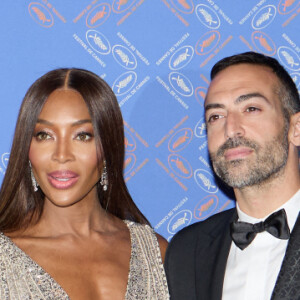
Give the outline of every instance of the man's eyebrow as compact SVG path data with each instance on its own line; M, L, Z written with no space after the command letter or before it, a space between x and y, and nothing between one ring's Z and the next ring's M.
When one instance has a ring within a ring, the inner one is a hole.
M244 101L246 101L253 98L260 98L264 100L265 102L270 103L270 102L266 97L259 93L248 93L250 94L240 95L236 100L235 98L234 104L238 104ZM225 109L225 105L218 103L213 103L205 105L205 111L210 110L208 109L221 108Z
M82 119L84 120L79 120L71 124L71 126L76 126L81 125L87 123L92 123L91 119ZM54 126L54 124L53 123L43 119L39 119L38 118L37 123L44 124L50 126Z
M234 102L234 104L237 104L250 99L253 98L260 98L264 100L268 103L270 103L270 101L263 95L259 93L248 93L250 94L240 95Z

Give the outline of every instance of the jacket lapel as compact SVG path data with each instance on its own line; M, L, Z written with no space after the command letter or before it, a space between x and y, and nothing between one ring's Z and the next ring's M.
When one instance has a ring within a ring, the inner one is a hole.
M271 300L300 300L300 214L299 214L296 222L290 237L286 252L276 283L272 296Z
M226 265L231 245L230 228L229 223L238 217L237 216L235 208L232 212L227 215L226 221L222 220L216 228L209 233L206 237L201 236L198 240L196 255L196 270L195 283L197 299L200 300L220 300L222 296L223 283Z

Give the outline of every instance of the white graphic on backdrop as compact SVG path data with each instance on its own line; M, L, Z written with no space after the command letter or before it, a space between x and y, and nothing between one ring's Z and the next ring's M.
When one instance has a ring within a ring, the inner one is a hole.
M0 172L4 174L8 164L9 158L10 153L6 153L8 152L4 153L3 153L1 157L1 161Z
M195 9L196 15L200 22L207 27L211 29L216 29L220 27L220 20L217 14L213 9L208 6L204 4L198 4Z
M137 61L134 55L129 49L124 46L120 45L115 45L112 49L112 53L114 58L118 64L119 64L126 69L131 70L132 70L136 69L137 65Z
M178 72L171 72L169 75L169 81L171 85L174 89L177 92L181 95L187 97L192 95L194 90L191 81L184 75Z
M252 20L252 28L256 30L265 28L266 27L271 24L274 19L276 15L276 7L273 5L267 5L259 10L255 15Z
M176 232L190 224L190 223L192 219L192 212L189 210L182 210L174 215L170 220L168 224L167 229L170 234L175 234Z
M169 68L172 70L178 70L183 68L189 64L189 63L192 59L194 54L194 50L192 46L184 46L180 48L171 56L171 57L169 61Z
M213 175L209 172L205 170L201 169L197 169L194 173L194 178L198 186L205 191L209 193L217 193L219 189L216 183L215 182Z
M121 74L118 78L117 78L113 84L113 86L112 88L115 94L118 96L122 95L130 91L133 87L137 80L137 75L135 72L131 71Z
M282 46L283 47L279 47L277 52L278 54L278 56L283 65L290 70L295 71L299 71L300 69L300 59L297 53L292 49L288 47Z
M107 38L101 33L95 30L88 30L86 33L86 39L88 42L91 48L98 53L104 55L109 54L111 50L111 47L109 42Z

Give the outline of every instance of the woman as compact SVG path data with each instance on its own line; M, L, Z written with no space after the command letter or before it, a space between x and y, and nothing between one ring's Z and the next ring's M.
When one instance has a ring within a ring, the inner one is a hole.
M46 74L37 80L29 89L24 98L19 115L7 170L0 193L0 243L0 299L98 299L169 299L165 275L162 263L167 243L163 238L154 234L146 219L132 201L123 178L124 144L123 122L118 103L112 91L106 83L96 75L88 71L80 69L57 69Z

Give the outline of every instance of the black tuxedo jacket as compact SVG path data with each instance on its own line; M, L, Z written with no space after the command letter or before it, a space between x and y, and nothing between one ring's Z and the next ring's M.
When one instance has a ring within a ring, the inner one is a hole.
M227 259L229 254L231 243L229 224L238 217L235 208L215 215L204 221L196 223L185 228L176 234L171 241L167 250L165 262L165 266L171 298L171 300L220 300L222 296L223 283ZM272 300L300 300L300 213L291 235L282 265L272 295Z

